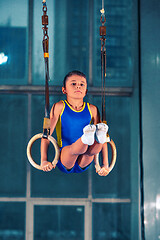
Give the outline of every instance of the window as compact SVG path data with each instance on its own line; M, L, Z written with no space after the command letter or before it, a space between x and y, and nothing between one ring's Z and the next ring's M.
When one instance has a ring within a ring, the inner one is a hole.
M87 240L120 239L127 240L138 239L138 137L138 89L134 86L138 86L137 57L137 48L136 43L137 33L135 29L137 13L135 9L136 0L114 0L110 2L105 0L106 22L107 33L106 38L107 62L106 91L106 117L109 128L109 133L117 148L117 162L111 173L106 177L99 177L95 171L94 164L85 172L81 174L66 175L57 169L47 173L34 169L27 160L26 151L27 143L33 135L42 132L45 102L44 93L45 76L42 43L43 35L41 18L42 14L42 4L39 0L29 1L19 0L13 1L7 0L1 2L0 12L1 16L0 24L0 68L1 136L1 144L0 149L1 163L0 186L0 214L2 218L0 222L0 239L46 239ZM97 105L101 114L101 85L100 38L99 34L101 1L89 0L60 0L58 1L47 1L47 13L49 17L48 35L49 33L50 107L56 102L65 98L61 91L63 79L67 72L74 69L81 70L87 75L88 83L88 93L84 101ZM40 140L33 144L32 153L34 158L39 164L40 156ZM52 160L55 150L50 146L48 159ZM111 159L111 149L109 155Z

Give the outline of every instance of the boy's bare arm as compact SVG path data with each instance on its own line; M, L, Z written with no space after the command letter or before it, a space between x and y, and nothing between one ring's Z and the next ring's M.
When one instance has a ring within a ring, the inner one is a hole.
M103 168L104 166L107 170L109 166L108 157L108 150L107 143L104 143L102 148L103 162Z
M105 176L108 175L109 171L108 155L108 150L107 143L104 143L102 148L103 164L101 170L97 173L101 176ZM93 120L93 122L96 126L96 124L102 122L101 120L99 111L97 107L91 104L90 106L92 114Z
M46 139L42 138L41 141L41 165L43 170L46 171L52 170L53 167L51 163L49 162L48 162L47 158L47 154L49 143L50 143L48 139ZM60 102L57 103L53 105L53 106L50 113L50 134L51 136L55 128L60 114L63 108L63 104L61 100Z
M96 124L101 122L100 115L99 111L97 107L91 104L90 103L90 107L92 115L92 120L94 125L96 125Z
M104 143L102 149L103 163L101 168L97 173L101 176L107 176L108 175L110 171L109 170L108 155L108 150L107 143Z

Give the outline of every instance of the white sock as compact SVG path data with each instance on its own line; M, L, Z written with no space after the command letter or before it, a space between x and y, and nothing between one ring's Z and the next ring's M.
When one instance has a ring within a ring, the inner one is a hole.
M96 126L94 125L90 125L90 124L88 125L83 128L83 133L84 133L81 138L82 142L85 144L89 145L93 145L93 144L95 140L95 136Z
M104 144L106 141L106 135L108 131L108 125L107 125L104 123L98 123L96 126L96 140L99 144L100 143Z

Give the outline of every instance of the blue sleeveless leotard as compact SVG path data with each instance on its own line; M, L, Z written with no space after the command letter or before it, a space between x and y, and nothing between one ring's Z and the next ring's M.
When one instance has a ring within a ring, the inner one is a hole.
M66 100L62 101L64 105L63 109L59 117L56 127L57 138L57 142L60 148L60 150L64 147L70 145L79 139L83 134L83 129L86 125L90 124L92 119L92 115L89 104L84 102L83 108L79 111L74 110L69 104ZM61 171L68 173L75 172L81 172L87 169L88 167L84 169L80 168L77 162L76 163L74 167L70 170L68 171L62 164L59 159L57 165Z

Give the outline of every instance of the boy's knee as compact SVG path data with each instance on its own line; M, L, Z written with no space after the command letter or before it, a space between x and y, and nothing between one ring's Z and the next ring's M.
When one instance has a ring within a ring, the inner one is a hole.
M82 149L76 149L72 147L72 144L69 149L71 155L75 155L76 156L80 155L85 154L88 148L87 144L85 148L84 146Z
M103 144L99 143L95 143L94 147L93 145L92 148L90 147L87 152L88 155L91 156L98 154L102 149Z

